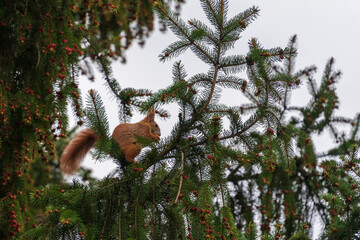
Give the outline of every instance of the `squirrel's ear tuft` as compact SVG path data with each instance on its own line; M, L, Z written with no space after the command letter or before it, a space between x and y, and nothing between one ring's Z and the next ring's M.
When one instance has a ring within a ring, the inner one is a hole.
M155 115L155 109L153 108L151 108L146 117L147 120L150 121L154 121Z

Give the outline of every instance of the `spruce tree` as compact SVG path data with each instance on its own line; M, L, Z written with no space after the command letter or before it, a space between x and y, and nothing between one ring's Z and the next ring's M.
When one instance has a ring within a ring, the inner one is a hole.
M155 106L159 116L167 118L170 114L161 108L170 102L179 105L178 119L170 135L156 144L139 137L139 142L149 147L138 157L139 162L131 163L126 162L118 144L111 139L105 110L99 93L93 90L88 93L85 113L87 126L101 135L95 147L94 157L111 159L119 165L113 175L98 181L86 183L75 181L69 184L42 186L33 191L32 198L38 206L45 206L47 212L46 221L35 229L26 232L23 239L224 239L310 239L314 214L319 215L324 225L323 239L356 239L360 230L358 192L359 160L357 153L359 117L352 119L336 116L334 110L339 106L334 87L342 74L334 68L334 60L330 59L326 65L321 81L314 80L315 67L308 67L302 70L295 70L296 46L296 36L291 37L286 47L264 48L256 38L248 40L248 53L228 54L242 33L259 14L258 7L252 7L232 17L228 17L228 0L199 0L208 21L208 25L196 19L185 22L161 1L154 2L154 9L161 21L180 39L170 45L159 55L160 61L169 61L189 49L193 52L196 58L209 66L209 71L189 76L182 62L178 61L173 64L173 81L169 86L154 93L146 90L120 89L115 81L109 81L110 89L120 103L121 121L128 120L134 110L145 112ZM323 154L317 154L312 138L328 130L338 145ZM292 106L290 102L291 92L307 83L311 98L305 106ZM228 88L237 91L238 105L228 106L220 102L221 91ZM345 125L351 128L350 134L340 134L339 125ZM239 76L246 72L246 77Z
M58 167L57 160L69 135L67 110L71 108L79 126L84 122L81 98L81 93L78 88L79 76L84 75L90 80L94 80L92 66L96 63L103 74L104 80L112 87L116 87L111 72L110 62L114 60L126 61L125 52L133 41L142 45L153 28L154 14L151 0L120 0L116 1L88 0L77 1L71 0L38 0L34 1L22 0L0 1L0 171L0 239L14 238L26 230L37 226L44 218L43 211L32 206L29 200L29 193L34 187L63 181Z

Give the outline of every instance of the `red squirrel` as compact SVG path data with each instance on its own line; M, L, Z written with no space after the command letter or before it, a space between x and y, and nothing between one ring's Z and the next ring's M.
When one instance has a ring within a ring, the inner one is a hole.
M158 124L154 120L155 114L155 110L152 108L143 120L134 124L128 123L119 124L113 131L112 138L118 142L127 161L134 162L134 158L139 154L142 148L141 144L137 142L136 137L145 137L156 141L160 140L161 133ZM91 129L84 129L76 135L65 149L60 159L60 168L64 174L72 174L80 168L80 164L87 153L99 138Z

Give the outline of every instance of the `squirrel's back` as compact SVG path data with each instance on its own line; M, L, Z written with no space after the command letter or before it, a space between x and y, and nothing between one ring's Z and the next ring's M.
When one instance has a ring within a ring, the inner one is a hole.
M123 153L124 153L126 160L130 162L134 162L134 158L139 154L142 148L142 144L138 143L136 137L142 136L159 142L161 133L158 124L154 121L155 113L154 107L152 108L144 119L137 123L127 123L119 124L115 129L112 136L119 144ZM91 129L85 129L76 135L65 149L60 160L60 167L63 173L71 174L75 172L80 166L81 161L99 138Z
M87 153L94 145L98 138L92 130L88 129L84 129L75 136L65 149L60 159L60 168L63 173L70 174L74 173L80 166L81 162Z

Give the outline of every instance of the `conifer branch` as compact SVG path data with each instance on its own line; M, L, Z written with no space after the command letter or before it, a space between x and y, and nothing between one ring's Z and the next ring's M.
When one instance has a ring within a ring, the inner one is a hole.
M226 87L229 86L230 83L238 86L239 88L237 89L241 89L241 87L243 83L245 80L242 81L242 83L237 81L227 79L223 79L221 80L217 80L217 84L219 84L223 83Z
M285 137L285 133L283 136L283 139L285 146L284 150L285 149L288 166L288 170L290 171L291 170L290 163L289 155L288 150L288 145L287 141Z
M118 214L118 228L119 230L118 235L118 239L121 240L122 238L121 228L121 224L122 220L121 219L122 215L122 211L120 210ZM121 203L120 199L121 199L119 195L118 197L118 209L120 209L120 203Z
M163 51L164 54L163 55L159 55L160 57L160 61L164 61L169 59L169 58L178 56L181 53L185 51L188 47L192 45L192 43L190 42L179 41L171 44L164 50Z
M153 167L152 178L152 182L153 186L152 187L152 192L153 196L152 201L153 206L152 213L153 217L152 218L152 226L151 235L151 239L153 239L154 231L156 222L155 213L155 207L156 209L155 204L156 204L155 201L155 186L154 182L155 174L155 168L156 164L154 164Z
M261 106L260 102L258 100L254 95L247 91L244 91L246 95L249 99L253 101L254 105L251 107L246 108L248 109L255 109L259 106ZM266 105L267 102L268 101L264 101ZM266 108L267 106L265 105L264 107Z
M235 137L239 137L243 140L244 140L241 135L248 131L250 128L254 126L257 122L263 118L263 116L259 116L248 125L245 127L241 129L241 131L225 136L219 137L219 141L230 139ZM202 141L201 141L194 143L190 143L189 146L193 147L205 144L208 141L206 140ZM165 155L172 150L174 149L170 147L169 146L166 150L164 149L161 153L161 155ZM253 149L251 147L251 144L245 142L249 147L249 149Z
M339 180L340 179L337 179L338 181L335 181L330 177L328 172L326 171L324 171L324 177L330 181L341 194L345 199L348 199L349 196L343 191L339 185L339 182L338 184ZM336 178L336 176L333 177Z
M237 136L242 140L250 151L253 151L253 147L252 149L250 142L249 144L248 141L241 135Z
M200 180L199 178L200 182L203 182L202 169L200 158L198 158L198 162L199 170Z
M177 61L179 62L174 63L173 68L173 75L176 76L176 80L180 81L184 80L185 82L186 73L183 68L183 64L182 66L181 61Z
M224 39L223 42L224 44L229 43L233 43L234 41L234 43L240 39L240 37L235 37L231 39Z
M222 180L220 176L219 177L219 183L221 192L222 202L222 206L224 207L227 205L225 203L224 192L222 184Z
M184 153L182 149L180 150L181 154L181 166L180 175L180 179L177 195L174 202L174 205L177 205L177 202L180 195L183 179L184 171L183 173L184 167Z
M192 21L189 20L188 23L199 31L203 30L198 26L197 25L197 24ZM205 31L206 35L206 37L208 37L211 41L213 44L217 44L217 41L206 32L208 31Z
M310 193L314 193L312 194L310 194L312 198L314 203L317 201L314 198L314 194L316 198L318 203L316 204L319 206L318 211L324 223L327 223L328 220L327 219L325 210L326 208L322 203L320 200L321 198L318 193L314 188L308 181L304 181L304 179L308 179L309 178L308 173L306 173L303 169L299 168L297 168L297 171L299 171L303 177L304 178L300 178L300 179L307 187L308 188ZM322 213L321 211L322 209Z
M360 179L360 173L356 171L352 166L351 168L350 168L352 172L356 174L358 178L359 177Z
M199 115L206 109L210 102L214 93L216 83L217 79L217 78L219 67L217 63L215 66L215 68L212 83L211 89L208 97L206 101L202 107L197 113ZM219 53L218 58L220 55L221 43L219 43Z
M234 67L242 65L244 65L248 62L245 60L244 61L232 63L224 63L219 65L219 69L222 69Z
M249 125L245 127L240 131L236 133L232 134L228 136L220 137L219 140L224 140L235 137L235 136L239 136L246 132L247 131L252 127L261 119L262 119L262 116L259 116L254 120Z
M134 228L136 239L138 239L137 223L137 219L138 205L139 193L137 197L135 200L134 205L135 205L134 208Z
M271 87L272 92L276 95L279 101L282 101L284 99L282 97L277 90L273 88L270 84L270 82L268 85L270 90Z
M164 210L163 212L165 216L166 215L168 220L174 224L176 228L179 238L182 239L182 233L179 226L178 225L173 219L167 208L161 203L160 204Z
M282 124L280 120L276 115L276 114L271 111L272 110L266 109L265 112L267 112L271 114L276 120L281 128L282 128Z
M221 29L221 25L217 16L210 2L208 1L210 0L206 0L206 2L208 5L213 15L213 16L215 19L219 28L220 29ZM223 3L222 4L223 6Z
M106 225L107 219L111 211L112 207L112 195L110 191L109 204L108 211L105 217L103 227L101 233L102 238L104 235L104 233Z
M242 25L238 23L244 23L246 24L248 18L252 17L252 16L257 14L260 11L256 8L252 11L250 11L250 13L242 18L240 21L241 22L237 21L239 17L239 15L235 16L233 19L229 20L230 25L233 21L234 26L233 28L227 29L226 30L224 36L224 37L228 35L228 34L232 32L236 29L240 27L245 28L246 26L247 25L240 26ZM250 19L249 21L251 21ZM256 16L255 17L256 19Z
M189 42L197 48L200 52L206 56L208 60L214 64L216 64L215 63L212 58L206 51L193 41L187 33L180 27L178 23L171 18L167 12L158 5L157 4L157 9L159 9L174 25L179 29Z
M119 93L121 89L116 89L113 85L115 84L115 80L111 80L110 72L109 67L107 63L105 63L104 57L99 57L99 53L97 49L89 38L85 37L85 38L90 45L90 46L98 57L99 63L101 64L102 70L104 74L104 77L107 83L107 85L115 96L119 99L121 99Z
M52 232L51 231L53 228L54 223L51 223L50 227L46 230L48 230L46 234L44 239L47 239L48 235Z
M262 175L260 174L252 174L248 173L243 175L235 175L243 165L241 164L239 164L235 169L231 171L227 178L229 181L233 182L234 186L237 182L238 183L241 181L251 180L255 180L259 178Z
M41 56L40 51L38 45L38 43L36 43L36 45L38 53L38 59L36 64L35 69L39 69L38 68L40 62Z
M101 136L105 136L105 133L103 129L102 128L101 123L102 121L100 119L98 110L97 105L95 101L94 91L92 88L90 91L90 94L92 101L95 112L96 117L99 124L99 127Z
M211 89L208 97L206 101L202 107L197 113L199 115L206 109L212 98L214 92L217 79L217 77L219 69L219 62L221 50L222 43L220 39L218 45L218 51L216 63L214 63L215 67L213 77ZM220 29L220 34L221 32L221 27Z

